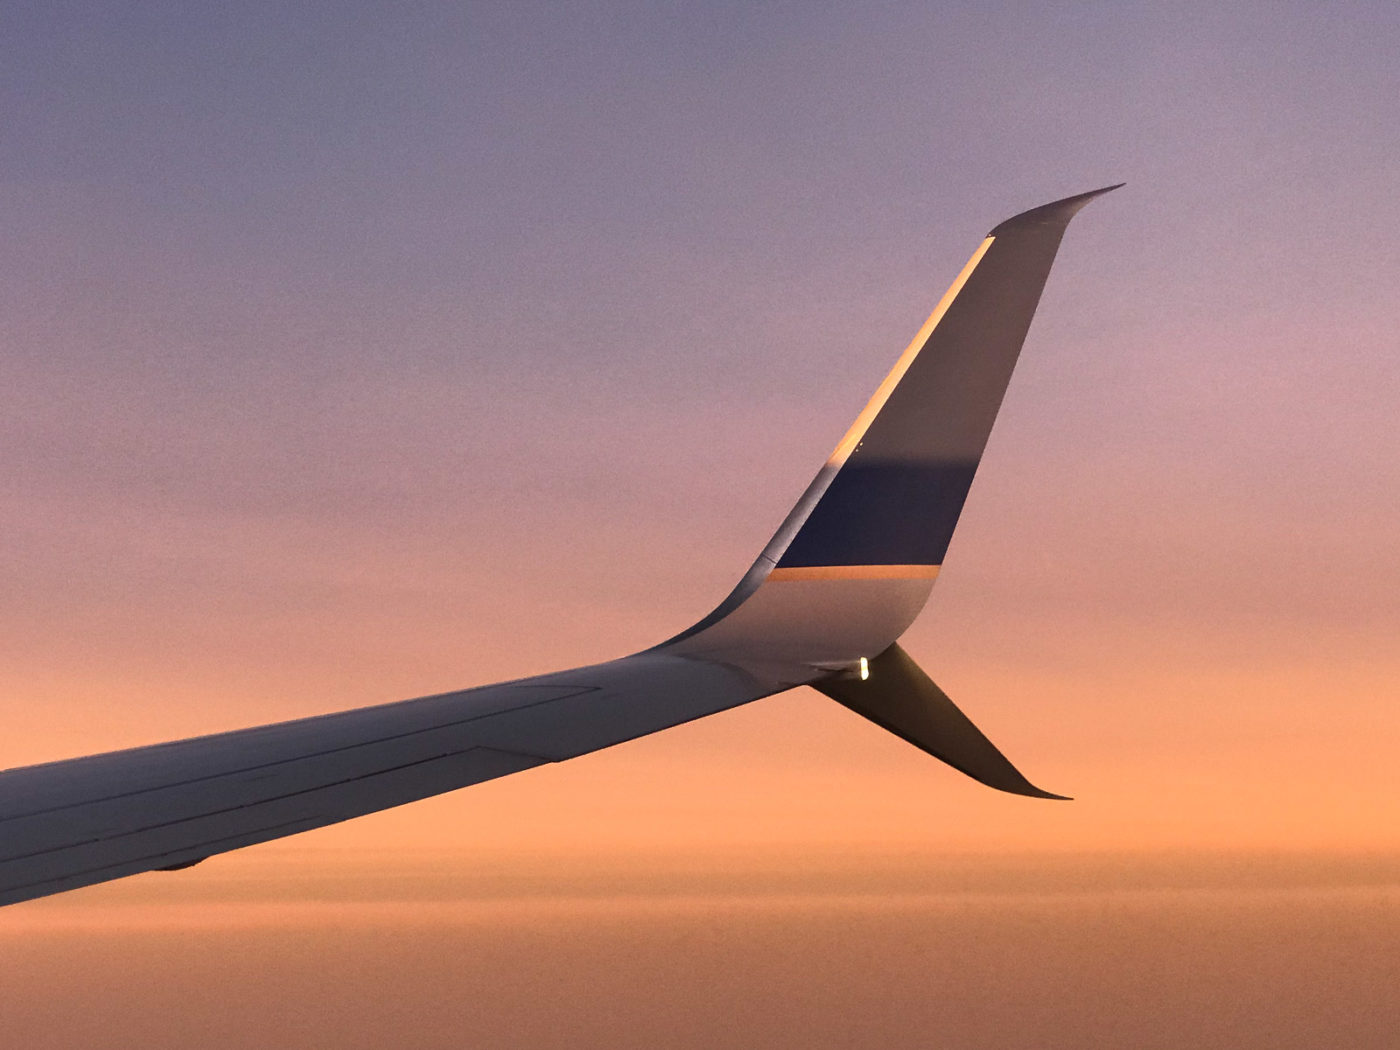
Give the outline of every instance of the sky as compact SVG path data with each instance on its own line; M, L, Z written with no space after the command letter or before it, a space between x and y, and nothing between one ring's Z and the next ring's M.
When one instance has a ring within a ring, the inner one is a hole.
M1009 1045L1167 1040L1191 1016L1197 1045L1315 1045L1319 1031L1376 1047L1396 1019L1380 991L1400 899L1400 645L1400 356L1396 342L1400 18L1391 4L1112 4L8 4L0 18L0 636L0 766L12 766L492 682L623 655L675 633L716 605L746 568L988 229L1020 209L1124 180L1071 224L933 598L902 644L1035 783L1076 800L1050 804L988 792L810 691L785 695L631 744L204 864L4 910L0 938L27 961L0 980L10 1025L53 1047L92 1043L55 988L82 986L112 1045L261 1045L269 1025L312 1025L371 1046L407 1016L362 991L395 981L441 1046L469 1020L500 1045L655 1045L683 1029L710 1045L778 1044L760 1002L782 1001L785 1038L912 1045L941 1017L951 1045L986 1045L991 1018ZM444 1015L440 996L471 944L490 945L462 976L490 1010ZM159 999L132 988L229 988L227 1014ZM891 976L909 966L951 990L931 1006ZM1293 952L1349 962L1300 976L1268 968ZM711 991L690 993L664 975L689 954ZM512 1029L522 1003L561 988L539 1025ZM577 982L601 970L632 977L604 994ZM237 966L199 968L197 948L226 950ZM830 1005L871 1028L819 1025ZM753 980L721 988L728 958ZM876 1023L882 987L904 1005Z

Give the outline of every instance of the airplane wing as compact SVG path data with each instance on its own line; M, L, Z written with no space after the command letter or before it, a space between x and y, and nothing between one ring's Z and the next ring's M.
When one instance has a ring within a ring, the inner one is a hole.
M0 904L12 903L146 871L187 868L208 856L326 825L617 744L807 683L981 782L1015 794L1059 798L1032 786L896 644L930 594L1066 225L1082 206L1111 187L1032 209L997 226L976 252L781 527L728 599L695 626L650 650L598 665L452 693L0 772Z
M759 698L776 690L735 667L652 652L557 674L232 732L7 771L0 778L0 905L155 869L188 867L207 856L300 832L606 747Z

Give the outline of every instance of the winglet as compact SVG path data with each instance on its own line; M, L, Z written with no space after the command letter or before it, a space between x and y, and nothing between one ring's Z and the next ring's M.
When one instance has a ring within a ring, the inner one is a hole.
M862 716L985 785L1009 793L1044 799L1067 800L1066 796L1049 793L1033 785L969 719L897 643L867 663L865 677L843 673L812 683L815 688Z
M922 608L943 562L1068 221L1088 202L1115 187L1107 187L1033 208L1003 222L983 241L735 590L706 618L660 647L750 666L782 664L784 679L802 682L805 671L847 666L863 655L883 652L903 634Z

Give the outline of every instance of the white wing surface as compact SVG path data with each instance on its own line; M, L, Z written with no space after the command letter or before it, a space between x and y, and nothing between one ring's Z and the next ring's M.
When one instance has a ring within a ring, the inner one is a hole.
M562 673L227 733L2 772L0 780L0 905L150 870L184 867L215 854L322 826L599 749L754 700L773 691L739 669L654 652Z
M923 607L937 575L1068 219L1102 190L1042 206L1002 223L984 241L775 536L729 598L693 628L647 652L588 667L479 688L169 743L0 772L0 905L148 871L187 868L208 856L326 825L624 742L807 683L981 782L1016 794L1056 798L1030 784L895 643Z

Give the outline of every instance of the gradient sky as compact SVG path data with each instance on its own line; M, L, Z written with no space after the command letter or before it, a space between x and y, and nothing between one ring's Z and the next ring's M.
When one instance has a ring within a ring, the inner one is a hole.
M1078 801L1048 805L986 791L812 693L791 694L600 754L209 863L282 897L341 854L371 874L439 853L466 867L569 854L579 863L664 855L822 857L1250 852L1385 857L1400 851L1400 433L1396 290L1400 283L1400 18L1393 4L770 5L13 4L0 15L0 192L6 229L0 251L0 767L485 683L621 655L672 634L716 604L747 566L987 230L1014 211L1122 179L1129 184L1072 223L932 602L904 644L1033 781ZM111 901L130 891L98 888L1 916L16 937Z

